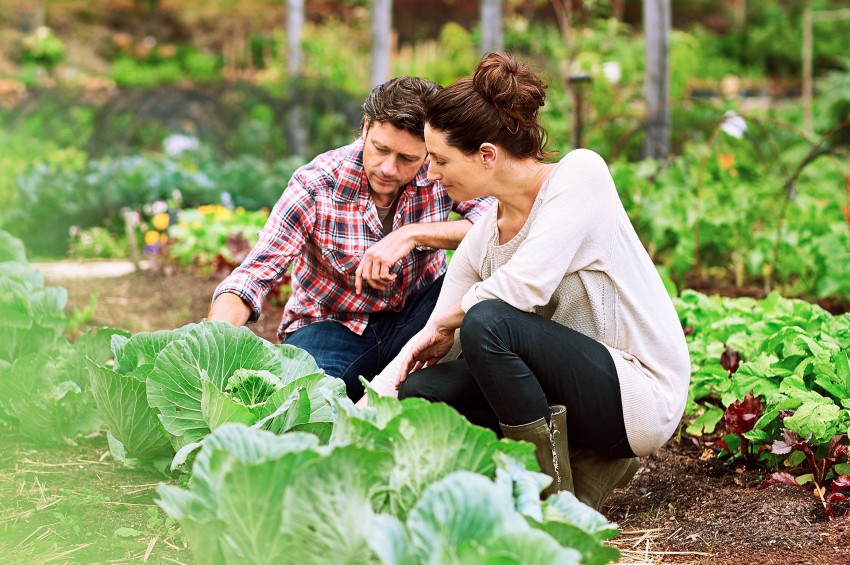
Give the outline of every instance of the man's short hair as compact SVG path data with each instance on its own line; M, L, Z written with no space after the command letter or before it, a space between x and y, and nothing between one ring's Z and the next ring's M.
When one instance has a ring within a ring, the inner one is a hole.
M363 105L364 116L371 122L376 121L389 123L396 128L407 132L419 138L424 140L425 110L430 97L440 89L438 85L430 81L415 77L402 76L390 80L374 88L370 93Z

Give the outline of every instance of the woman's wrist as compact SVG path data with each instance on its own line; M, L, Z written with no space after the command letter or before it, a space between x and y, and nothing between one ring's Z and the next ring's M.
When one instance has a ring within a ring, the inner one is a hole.
M465 314L458 303L453 307L433 320L433 330L445 336L451 336L460 326Z

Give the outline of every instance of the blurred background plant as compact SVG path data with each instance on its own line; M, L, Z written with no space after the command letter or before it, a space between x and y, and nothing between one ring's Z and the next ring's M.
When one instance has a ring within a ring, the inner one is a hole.
M369 89L372 43L371 3L360 0L306 2L300 44L302 60L297 74L288 71L287 4L271 0L189 0L179 3L115 0L108 5L52 0L35 9L18 1L0 7L0 227L23 239L31 256L111 256L130 251L122 208L139 213L138 246L159 232L157 245L172 252L179 210L218 205L257 211L274 205L295 169L316 154L354 140L359 124L362 101ZM847 255L848 211L846 149L850 143L850 87L841 21L819 21L813 49L816 93L813 131L803 131L800 91L803 11L841 8L841 2L828 0L747 1L698 0L675 2L670 43L670 106L673 126L669 158L643 162L645 44L640 3L627 1L559 2L540 0L509 0L503 3L503 47L529 62L550 85L541 117L550 132L549 147L559 156L573 149L578 106L567 85L570 76L584 76L581 141L610 162L629 212L658 265L678 288L699 284L740 285L822 297L850 295L842 265L830 258ZM484 43L477 0L442 0L426 3L398 0L394 4L391 74L420 75L444 84L471 73ZM148 209L158 200L168 203L170 227L156 231ZM289 115L299 109L307 143L296 144ZM731 112L747 126L738 138L724 133ZM201 245L202 237L182 236Z

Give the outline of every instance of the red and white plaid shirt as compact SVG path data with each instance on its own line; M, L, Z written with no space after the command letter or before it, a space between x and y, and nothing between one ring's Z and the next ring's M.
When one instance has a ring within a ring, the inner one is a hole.
M436 280L446 269L445 250L419 246L397 262L392 270L398 277L386 291L375 290L364 283L361 295L355 292L355 271L365 251L385 236L374 204L369 196L368 182L363 166L363 142L360 138L353 144L324 153L296 171L260 234L260 240L247 257L216 289L214 298L227 291L240 296L251 308L250 323L259 318L263 301L273 284L292 265L292 295L286 305L277 337L283 340L285 334L313 322L334 320L342 323L360 336L367 328L369 313L389 310L400 311L408 296ZM455 211L472 222L476 221L493 201L488 198L465 202L453 202L439 183L431 183L426 179L427 166L423 166L411 182L401 188L392 229L409 224L448 221L450 211Z

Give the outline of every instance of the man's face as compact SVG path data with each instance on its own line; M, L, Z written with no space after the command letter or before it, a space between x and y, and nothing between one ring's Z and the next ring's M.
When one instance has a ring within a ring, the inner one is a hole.
M424 141L409 133L385 122L371 122L365 121L362 136L364 140L363 162L373 200L380 206L388 206L392 203L400 188L412 180L425 161L427 154Z

